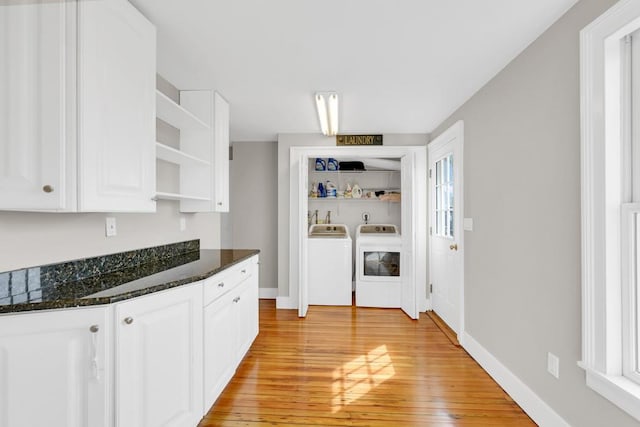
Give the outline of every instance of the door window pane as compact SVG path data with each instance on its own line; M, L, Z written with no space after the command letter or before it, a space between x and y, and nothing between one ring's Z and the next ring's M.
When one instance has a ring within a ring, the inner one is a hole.
M453 155L449 154L436 162L435 167L435 205L433 208L433 212L435 220L435 235L442 237L454 238L454 184L453 179L454 175L453 162Z

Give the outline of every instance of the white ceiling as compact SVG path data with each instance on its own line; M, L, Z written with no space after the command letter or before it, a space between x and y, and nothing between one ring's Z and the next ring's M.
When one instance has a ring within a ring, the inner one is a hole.
M340 133L428 133L443 121L574 4L577 0L173 0L130 0L158 29L158 73L180 89L216 89L231 103L231 141L276 141L278 133L320 133L313 96L316 91L337 91L340 96Z

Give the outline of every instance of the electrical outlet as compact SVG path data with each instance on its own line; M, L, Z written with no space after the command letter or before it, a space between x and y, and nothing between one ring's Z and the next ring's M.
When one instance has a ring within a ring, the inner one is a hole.
M186 222L186 218L184 217L180 217L180 231L185 231L187 226Z
M555 355L549 352L548 351L547 364L547 369L550 374L556 378L559 378L559 358Z
M105 224L105 233L107 237L112 237L117 235L116 217L106 217Z

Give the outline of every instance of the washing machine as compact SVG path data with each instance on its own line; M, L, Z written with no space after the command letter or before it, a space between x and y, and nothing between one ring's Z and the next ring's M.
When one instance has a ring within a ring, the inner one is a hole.
M318 224L310 226L308 240L308 304L313 305L352 305L352 240L346 225L340 224Z
M356 230L356 272L355 276L356 290L355 302L357 306L370 307L397 308L401 307L401 256L402 244L401 237L396 226L391 224L364 224L358 226Z

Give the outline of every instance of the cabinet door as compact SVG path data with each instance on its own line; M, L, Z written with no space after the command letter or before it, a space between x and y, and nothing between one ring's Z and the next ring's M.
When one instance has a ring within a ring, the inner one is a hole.
M229 212L229 145L229 104L221 95L216 92L214 96L214 168L213 172L214 178L214 200L215 204L214 209L217 212Z
M235 305L232 300L236 297L233 291L226 294L207 306L204 311L204 412L208 411L234 374L236 366L236 351L238 341L237 326L235 322Z
M112 425L109 395L111 371L105 345L110 335L109 308L93 308L0 316L0 427L27 426L56 426L75 427Z
M199 283L169 290L117 304L115 308L116 354L116 395L117 425L122 426L155 427L159 426L190 427L196 426L202 416L202 289Z
M42 0L30 2L3 2L0 6L0 57L2 61L0 68L0 195L0 209L29 210L61 210L67 208L65 170L73 171L73 165L65 165L67 152L72 146L66 142L73 142L74 130L66 127L66 117L73 116L75 91L69 79L75 63L75 42L74 25L75 3L62 1L50 2Z
M251 346L258 333L259 300L258 291L258 276L256 271L241 286L238 292L238 296L234 300L237 305L236 310L238 330L238 340L236 356L236 363L240 363Z
M155 203L152 199L155 194L155 88L156 42L155 28L127 0L97 0L78 2L78 104L79 184L78 199L80 211L109 211L132 212L155 211Z

